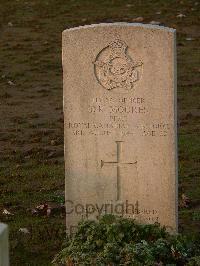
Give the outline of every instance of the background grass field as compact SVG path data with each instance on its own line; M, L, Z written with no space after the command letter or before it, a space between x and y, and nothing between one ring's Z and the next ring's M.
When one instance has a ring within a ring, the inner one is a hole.
M65 234L65 217L62 205L64 197L63 124L62 101L61 33L64 29L80 25L95 23L122 21L132 22L138 17L143 17L143 24L158 20L162 25L177 28L178 85L178 124L179 146L179 196L180 200L179 219L179 226L180 232L189 233L199 233L200 229L200 97L200 66L198 65L200 57L199 46L200 46L199 11L200 3L192 0L183 0L179 1L165 0L146 1L138 0L129 1L115 0L12 0L0 1L0 146L0 220L10 225L10 249L11 265L50 265L53 256L60 250ZM30 233L25 233L21 228L26 228Z

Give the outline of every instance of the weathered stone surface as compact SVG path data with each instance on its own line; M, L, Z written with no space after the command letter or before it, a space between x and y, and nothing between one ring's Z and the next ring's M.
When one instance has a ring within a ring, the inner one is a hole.
M67 222L68 229L76 225L81 218L94 218L101 214L112 213L134 218L141 222L148 223L158 222L177 230L177 191L176 126L176 81L175 30L157 26L137 24L116 23L85 26L63 31L63 57L64 91L65 141L66 184L66 200Z
M8 249L8 230L7 225L0 223L0 266L9 266L9 262Z

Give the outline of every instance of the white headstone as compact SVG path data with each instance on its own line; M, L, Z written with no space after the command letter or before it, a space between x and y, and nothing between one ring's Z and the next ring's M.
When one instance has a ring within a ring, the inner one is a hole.
M0 266L7 266L9 265L9 261L8 244L8 229L7 225L0 223Z
M65 147L66 185L66 199L67 225L70 229L82 219L95 218L104 213L111 213L133 218L143 223L151 223L158 222L176 231L177 227L177 162L176 139L176 63L175 30L170 28L139 24L116 23L85 26L70 29L63 31L63 63L64 85Z

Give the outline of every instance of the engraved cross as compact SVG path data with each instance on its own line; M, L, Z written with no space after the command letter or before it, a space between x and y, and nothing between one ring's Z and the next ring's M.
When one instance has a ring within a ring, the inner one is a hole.
M125 165L132 165L137 163L137 161L133 162L123 162L122 155L123 151L122 147L123 141L116 141L117 147L117 159L116 161L112 161L106 162L102 160L101 161L101 168L105 165L116 165L117 167L117 200L119 200L121 195L120 196L121 192L120 188L121 182L121 177L120 168L124 166Z

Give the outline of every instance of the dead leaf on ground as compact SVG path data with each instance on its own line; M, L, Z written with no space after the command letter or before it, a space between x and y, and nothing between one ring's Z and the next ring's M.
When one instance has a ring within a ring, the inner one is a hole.
M2 213L5 215L14 215L6 209L4 209Z
M183 193L181 196L180 202L179 203L179 207L182 208L188 208L189 207L190 199Z
M29 234L30 233L28 229L26 228L20 228L19 231L20 232L25 234Z
M144 20L144 18L142 17L135 17L137 18L133 18L132 21L133 22L143 22Z

